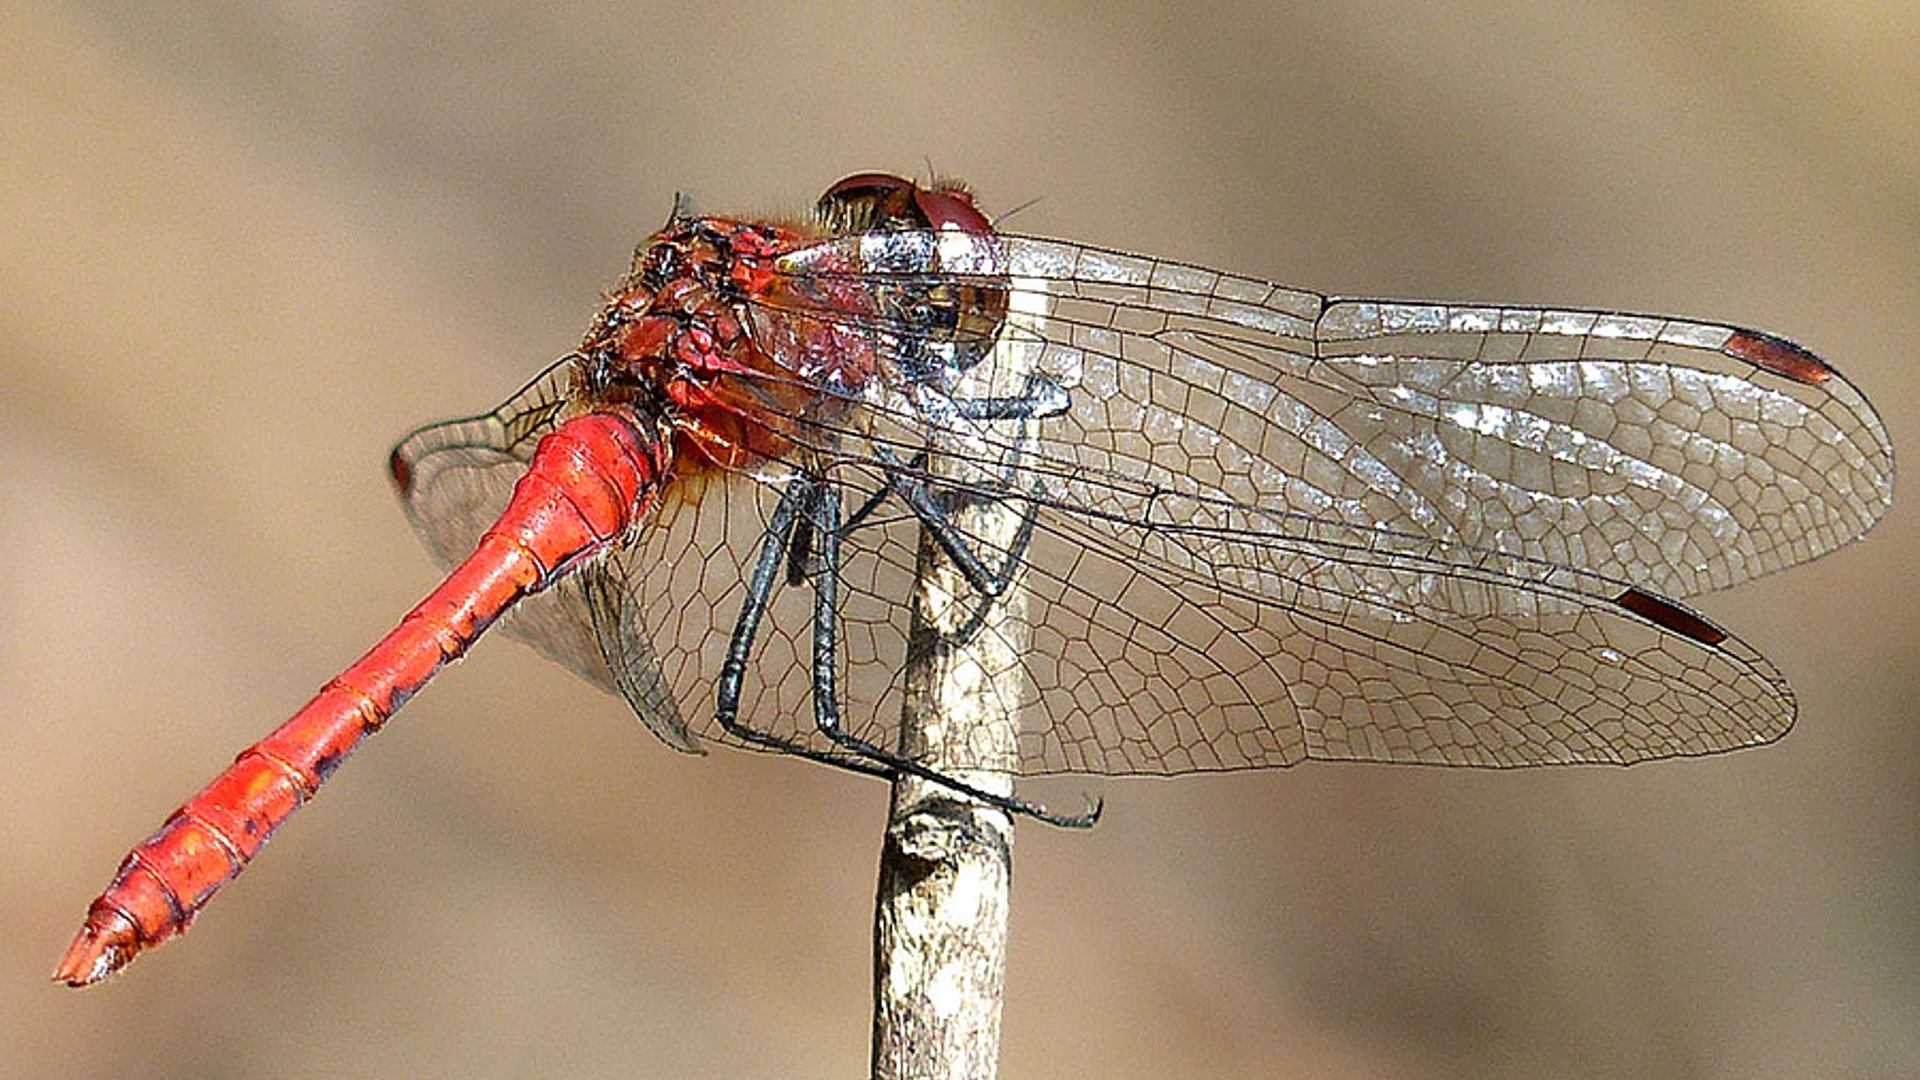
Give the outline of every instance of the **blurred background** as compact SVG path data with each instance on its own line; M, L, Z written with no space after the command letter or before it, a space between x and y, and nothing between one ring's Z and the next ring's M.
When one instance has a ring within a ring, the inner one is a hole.
M682 190L706 210L797 212L843 173L872 169L961 175L1021 229L1195 261L1333 292L1640 309L1759 325L1814 346L1870 394L1903 452L1919 446L1920 8L1908 5L1511 0L1447 4L878 3L716 4L81 2L0 8L0 865L0 1073L9 1076L857 1077L867 1068L870 916L884 786L757 754L683 758L654 743L623 706L513 643L490 640L413 704L206 914L192 935L84 995L45 981L86 907L132 841L387 629L435 580L383 477L389 445L416 423L488 410L578 339L601 294ZM1795 733L1769 750L1631 769L1505 773L1320 765L1285 773L1080 785L1108 796L1107 820L1086 836L1029 826L1019 836L1003 1076L1887 1077L1920 1075L1918 504L1908 491L1869 540L1806 568L1700 602L1788 673L1803 706Z

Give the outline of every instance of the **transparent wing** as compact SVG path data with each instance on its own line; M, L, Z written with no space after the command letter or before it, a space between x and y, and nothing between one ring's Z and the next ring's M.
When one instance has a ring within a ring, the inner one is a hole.
M1760 655L1700 617L1628 585L1519 557L1265 513L1255 508L1216 509L1211 526L1174 528L1157 521L1091 514L1062 501L1060 487L1020 498L998 484L990 489L1036 519L1020 575L1031 636L1019 676L993 687L1021 711L1022 771L1138 774L1280 766L1311 758L1486 766L1633 761L1734 749L1776 739L1790 727L1795 705L1784 679ZM777 486L733 475L698 499L683 499L605 568L622 626L647 635L680 711L705 738L727 739L711 722L717 674ZM894 508L845 536L836 635L838 688L847 722L863 736L889 745L902 705L918 520ZM756 728L830 749L812 730L813 580L777 587L748 670L740 715ZM851 503L882 480L849 462L835 469ZM977 536L964 538L990 564L1010 556Z
M1831 367L1798 346L1761 333L1675 319L1586 311L1336 299L1210 270L1056 241L943 234L926 242L931 279L1004 280L1040 299L1039 317L1011 330L1032 354L1021 358L1073 393L1073 408L1041 455L1066 470L1109 474L1164 490L1553 561L1678 597L1723 587L1818 556L1865 532L1890 503L1894 462L1886 431L1863 396ZM783 264L799 278L821 278L873 261L870 236L826 242L788 256ZM898 284L921 276L898 270L884 278ZM904 242L887 237L893 266Z
M1520 557L1241 508L1215 511L1211 526L1167 529L1046 509L1026 583L1034 637L1027 673L1041 691L1029 707L1048 712L1050 722L1031 733L1032 759L1051 769L1128 773L1286 765L1308 758L1499 766L1580 762L1620 763L1724 750L1771 741L1789 729L1795 709L1788 685L1763 657L1694 614L1619 582Z
M1731 584L1816 556L1864 532L1889 502L1893 462L1884 430L1860 394L1812 354L1767 335L1677 320L1600 313L1339 300L1201 269L1039 239L991 242L945 234L924 241L938 268L905 271L893 236L882 276L865 272L871 236L829 242L788 256L782 310L804 309L811 280L857 273L880 289L958 279L1007 281L1033 301L983 366L1039 371L1069 394L1068 411L1040 423L1038 443L1008 472L1018 451L982 424L961 445L1000 458L999 478L979 486L1032 507L1037 523L1027 571L1034 639L1019 697L1038 720L1026 739L1030 771L1162 772L1284 764L1310 757L1505 765L1568 761L1626 761L1727 749L1777 738L1793 720L1791 691L1765 659L1694 613L1660 598ZM870 395L868 424L842 441L910 449L927 418L891 387ZM906 327L882 327L874 341L911 340ZM969 380L1004 385L1018 379L986 369ZM895 573L910 544L888 538ZM874 702L879 725L895 712L891 698Z

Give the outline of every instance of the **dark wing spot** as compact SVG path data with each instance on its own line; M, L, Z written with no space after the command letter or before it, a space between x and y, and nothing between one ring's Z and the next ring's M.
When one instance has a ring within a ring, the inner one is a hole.
M1736 330L1722 349L1726 354L1753 364L1762 369L1805 384L1817 385L1831 378L1835 371L1816 355L1791 341L1757 331Z
M1717 645L1728 637L1727 633L1696 613L1648 592L1631 587L1614 599L1616 604L1664 628L1706 645Z
M388 466L389 477L402 498L410 496L413 477L410 464L396 448L390 455Z

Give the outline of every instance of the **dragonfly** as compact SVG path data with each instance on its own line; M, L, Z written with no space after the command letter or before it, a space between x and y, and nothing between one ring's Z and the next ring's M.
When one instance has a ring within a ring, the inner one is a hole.
M389 472L413 524L448 576L383 639L137 845L89 912L54 978L86 986L179 934L360 742L494 623L624 700L666 745L696 754L709 742L780 752L884 776L914 773L1003 807L1069 825L1098 814L1062 815L925 764L900 744L903 672L926 647L908 608L923 542L959 568L956 602L977 614L1019 594L1025 638L1012 669L982 687L1018 717L1017 773L1172 774L1338 760L1481 767L1633 762L1727 751L1776 741L1795 721L1795 696L1774 664L1682 600L1808 561L1862 536L1889 506L1895 465L1887 432L1866 398L1828 363L1788 339L1735 326L1594 310L1340 298L1178 262L1001 231L961 183L863 172L832 185L804 220L699 216L680 203L609 294L581 343L492 413L421 428L394 448ZM965 524L964 504L1015 514L1018 528L991 532ZM1001 623L974 616L950 634L1000 633Z

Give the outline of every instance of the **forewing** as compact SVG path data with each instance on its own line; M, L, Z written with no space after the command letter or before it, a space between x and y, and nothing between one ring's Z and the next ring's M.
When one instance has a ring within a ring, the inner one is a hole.
M1816 356L1767 334L1667 318L1577 311L1342 300L1211 270L1055 241L943 234L927 245L943 276L1002 281L1045 298L1042 319L1007 330L1030 341L1038 368L1073 394L1072 411L1042 455L1062 469L1109 473L1167 490L1556 562L1678 597L1727 586L1818 556L1865 532L1890 504L1893 464L1887 433L1863 395ZM830 242L787 257L793 273L812 276L861 263L862 238Z
M1889 436L1864 396L1832 368L1799 346L1760 332L1667 318L1590 311L1452 306L1335 299L1318 320L1313 384L1347 391L1353 401L1334 412L1367 471L1385 470L1397 479L1389 491L1406 518L1446 520L1448 539L1571 565L1680 597L1721 588L1818 557L1865 533L1890 505L1894 464Z

